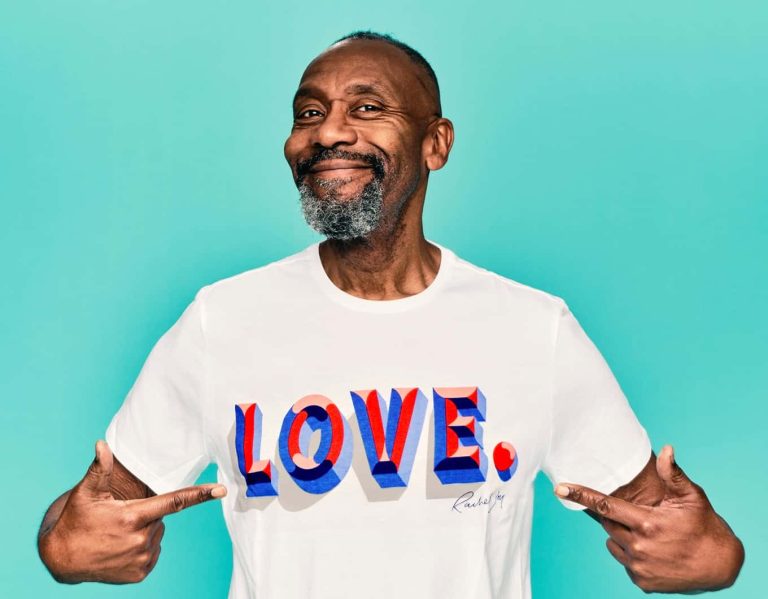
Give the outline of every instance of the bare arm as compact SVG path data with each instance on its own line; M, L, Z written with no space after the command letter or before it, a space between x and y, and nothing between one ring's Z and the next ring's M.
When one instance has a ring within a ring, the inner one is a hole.
M567 483L556 486L556 494L586 506L588 515L600 523L609 535L606 544L611 555L624 566L633 582L647 592L672 592L690 594L727 588L735 582L744 560L744 547L723 518L715 512L703 489L691 481L676 463L671 446L666 446L657 459L652 453L647 464L637 477L608 496L583 486Z
M99 441L96 448L96 457L81 481L53 502L45 514L38 535L38 550L41 559L55 580L64 583L77 583L87 581L114 583L138 582L144 579L157 563L164 526L161 519L166 515L207 500L224 496L227 490L219 485L198 485L159 496L115 459L106 443Z

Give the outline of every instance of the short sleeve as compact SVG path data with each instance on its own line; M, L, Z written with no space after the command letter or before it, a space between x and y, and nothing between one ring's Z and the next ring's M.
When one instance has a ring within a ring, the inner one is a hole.
M638 420L606 362L567 307L563 305L557 330L553 362L552 424L550 445L542 467L552 483L569 482L586 486L607 494L632 480L645 466L651 456L651 446L647 433ZM561 499L564 505L571 509L585 509L578 504Z
M193 484L210 460L206 449L202 407L205 400L205 350L200 293L178 320L158 341L147 358L136 381L108 426L105 438L117 459L130 471L158 494Z

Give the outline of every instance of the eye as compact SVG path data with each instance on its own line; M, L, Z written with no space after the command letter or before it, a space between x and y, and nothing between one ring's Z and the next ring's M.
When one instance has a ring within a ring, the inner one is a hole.
M382 107L374 104L361 104L353 109L353 112L373 115L374 114L382 111Z
M302 119L302 120L314 118L319 116L323 113L316 109L307 109L297 113L295 117L296 120Z

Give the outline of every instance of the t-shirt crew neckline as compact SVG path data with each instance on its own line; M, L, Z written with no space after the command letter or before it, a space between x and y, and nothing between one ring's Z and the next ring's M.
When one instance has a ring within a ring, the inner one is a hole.
M376 313L388 313L406 311L425 304L438 295L449 277L455 261L455 254L450 250L431 240L426 240L440 249L441 255L440 265L434 279L425 289L418 293L407 297L390 300L373 300L361 298L348 293L336 286L326 273L321 260L319 248L320 241L314 243L308 248L311 259L310 267L313 275L327 296L335 302L351 309Z

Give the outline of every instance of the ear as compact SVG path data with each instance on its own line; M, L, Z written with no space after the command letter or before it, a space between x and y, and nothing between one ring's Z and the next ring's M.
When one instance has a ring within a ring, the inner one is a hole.
M452 122L448 119L444 118L439 118L428 125L426 133L422 145L422 152L425 162L426 167L431 171L437 170L441 168L446 164L454 139L454 130Z

